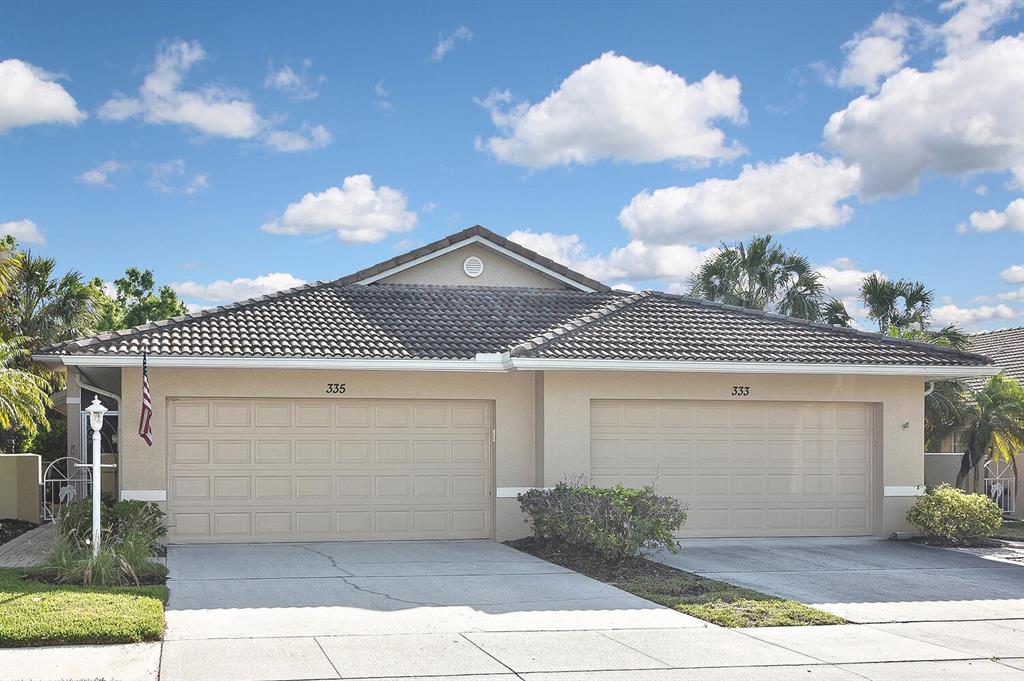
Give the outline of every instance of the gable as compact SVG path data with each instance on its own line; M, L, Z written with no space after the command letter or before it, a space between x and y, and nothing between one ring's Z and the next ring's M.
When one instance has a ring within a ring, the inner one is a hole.
M544 288L570 288L567 284L544 274L536 268L504 255L480 243L471 243L447 253L420 261L405 269L395 272L373 282L392 284L418 284L456 286L489 286ZM468 258L477 258L482 265L482 270L478 276L472 277L467 274L464 265Z

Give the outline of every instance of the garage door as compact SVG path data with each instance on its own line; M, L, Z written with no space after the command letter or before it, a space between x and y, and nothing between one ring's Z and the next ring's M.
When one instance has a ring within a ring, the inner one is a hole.
M869 405L838 403L647 401L594 401L591 405L591 470L595 484L653 485L661 492L684 500L690 512L681 536L814 536L871 534L872 411Z
M168 509L172 541L187 542L461 538L488 538L491 534L491 405L480 401L253 400L172 399L168 403Z

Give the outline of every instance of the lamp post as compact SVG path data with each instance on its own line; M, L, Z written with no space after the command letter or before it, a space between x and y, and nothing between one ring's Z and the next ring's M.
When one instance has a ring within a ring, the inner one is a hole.
M98 554L101 538L100 512L101 498L101 431L105 415L108 410L99 400L97 396L85 410L89 416L89 422L93 432L92 439L93 445L92 472L92 552L94 557Z

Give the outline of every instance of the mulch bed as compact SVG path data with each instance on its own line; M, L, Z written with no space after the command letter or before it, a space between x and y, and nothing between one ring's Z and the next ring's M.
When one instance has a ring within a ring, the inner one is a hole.
M681 571L644 558L627 558L614 564L600 555L582 552L570 546L542 540L533 536L506 542L506 545L547 561L578 572L597 580L612 584L643 577L669 577L679 575Z
M0 545L1 545L37 527L38 525L27 521L12 519L0 519Z

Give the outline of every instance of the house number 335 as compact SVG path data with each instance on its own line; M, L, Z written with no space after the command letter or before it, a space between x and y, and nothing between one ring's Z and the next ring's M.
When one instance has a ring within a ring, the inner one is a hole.
M732 396L749 396L750 392L750 386L732 386Z
M346 391L346 383L327 383L325 392L328 394L344 394Z

